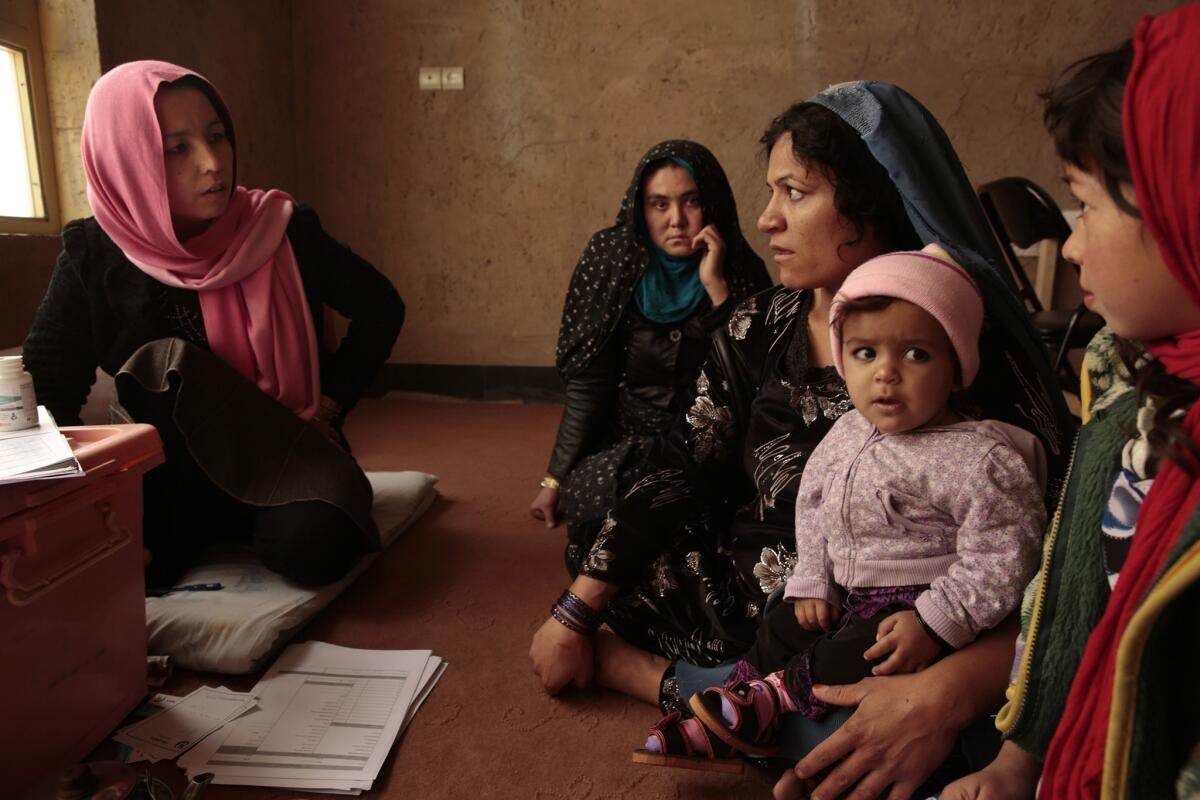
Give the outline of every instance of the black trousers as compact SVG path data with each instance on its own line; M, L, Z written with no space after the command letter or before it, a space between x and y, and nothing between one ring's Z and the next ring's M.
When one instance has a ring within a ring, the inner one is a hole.
M196 561L205 548L216 542L249 542L258 558L270 569L295 582L306 585L320 585L342 578L368 549L363 534L350 518L335 506L320 500L294 502L277 506L254 506L238 500L218 488L193 459L171 417L173 393L149 394L139 397L137 421L153 424L163 440L166 463L147 473L144 482L144 536L152 560L145 571L147 588L171 587L184 570Z
M783 670L785 686L794 694L805 696L812 683L832 685L850 684L870 676L872 668L884 661L884 657L868 660L862 654L875 643L878 627L888 615L912 608L904 604L887 605L869 618L847 613L830 632L803 629L796 618L792 603L780 602L769 611L757 634L755 643L742 658L764 675Z

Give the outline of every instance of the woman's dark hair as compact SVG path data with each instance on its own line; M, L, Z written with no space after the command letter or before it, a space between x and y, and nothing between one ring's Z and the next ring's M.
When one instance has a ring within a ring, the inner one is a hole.
M792 152L797 161L810 168L815 165L833 186L835 210L854 226L857 238L843 244L858 244L870 230L878 237L885 251L918 249L922 244L909 220L899 193L884 167L876 160L857 132L834 112L817 103L801 102L791 106L770 123L760 139L767 157L777 141L786 134L791 134Z
M169 82L165 82L160 85L159 90L187 88L196 89L206 96L224 127L226 137L229 141L234 155L234 178L236 182L237 170L237 151L235 134L230 115L225 105L214 89L208 82L196 75L190 74Z
M1123 93L1133 60L1132 43L1128 40L1118 48L1082 59L1067 67L1054 85L1039 95L1044 102L1044 123L1052 137L1059 157L1065 162L1083 171L1097 173L1102 179L1107 192L1121 211L1140 219L1142 214L1122 193L1121 184L1132 185L1132 175L1125 152L1122 124Z
M695 177L693 172L685 168L672 157L664 157L648 163L642 172L636 200L639 211L644 205L644 199L647 185L658 172L667 167L675 167L687 171L694 181ZM700 192L701 207L704 211L705 199ZM699 183L696 188L699 194Z

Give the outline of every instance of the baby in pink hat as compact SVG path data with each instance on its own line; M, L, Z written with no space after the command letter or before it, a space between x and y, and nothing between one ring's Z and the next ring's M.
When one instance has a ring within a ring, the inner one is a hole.
M829 710L811 691L814 684L851 684L867 676L918 671L1003 621L1015 608L1036 567L1044 522L1044 454L1035 436L1005 423L972 419L955 404L956 392L972 384L979 367L978 342L983 322L983 304L977 284L942 249L933 245L920 252L893 252L868 261L851 273L832 302L830 332L835 363L855 408L841 417L813 452L803 472L796 502L796 564L779 603L769 609L755 642L724 683L691 696L692 720L673 714L657 723L636 761L694 768L720 768L735 753L776 754L781 715L794 712L818 720Z

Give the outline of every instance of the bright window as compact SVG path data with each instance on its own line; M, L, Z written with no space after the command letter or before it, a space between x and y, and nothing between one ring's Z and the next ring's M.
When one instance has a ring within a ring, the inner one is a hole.
M60 229L60 213L56 182L54 148L41 40L38 0L0 0L0 234L24 234L55 235Z
M0 44L0 216L24 218L45 218L45 205L39 171L31 108L31 98L25 52Z

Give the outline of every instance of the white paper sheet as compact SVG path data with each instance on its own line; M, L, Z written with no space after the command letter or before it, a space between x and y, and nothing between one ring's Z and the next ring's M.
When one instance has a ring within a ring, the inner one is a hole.
M83 471L75 457L69 443L59 430L52 417L44 406L38 406L39 425L24 430L0 432L0 484L30 480L83 475Z
M190 773L215 772L214 782L333 791L353 791L369 788L403 726L441 673L442 663L427 650L397 651L356 650L318 642L309 642L288 647L252 691L260 703L257 709L215 733L179 761Z
M147 718L123 729L113 737L116 741L126 744L151 761L175 758L221 726L255 706L256 701L253 695L233 692L221 687L201 687Z

